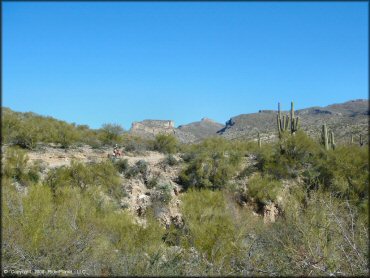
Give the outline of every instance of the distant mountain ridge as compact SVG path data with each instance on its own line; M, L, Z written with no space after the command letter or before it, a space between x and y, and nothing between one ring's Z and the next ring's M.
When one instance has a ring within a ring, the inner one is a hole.
M368 131L368 123L369 109L368 100L360 99L348 101L343 103L329 105L325 107L312 107L294 111L296 115L300 117L300 128L312 136L316 138L320 136L321 126L325 123L331 131L333 131L339 141L350 140L351 134L357 135L361 133L367 137ZM219 135L229 139L236 139L240 138L251 139L256 139L259 131L264 140L268 141L275 140L277 133L276 118L277 110L261 110L257 113L243 114L233 117L227 122L225 127L217 132ZM287 113L290 111L281 111Z
M261 109L256 113L243 114L236 116L230 118L224 125L207 118L203 118L202 120L183 125L176 128L174 122L169 120L164 121L160 120L146 120L134 123L129 132L135 134L151 138L160 133L174 134L182 143L196 142L211 136L221 136L228 139L256 139L259 132L263 141L271 141L276 140L277 133L276 118L277 110L265 110ZM300 128L315 138L319 138L322 126L325 122L329 129L334 132L337 141L344 141L349 140L352 133L354 136L365 135L365 142L367 142L369 111L368 100L362 99L357 99L338 104L334 104L323 107L318 106L301 109L295 111L296 116L300 117ZM282 104L287 107L291 104L290 103ZM287 110L282 113L289 113Z
M189 124L179 126L178 128L179 130L193 134L197 139L202 139L206 138L210 136L215 136L219 130L225 127L225 125L216 122L208 118L202 118L201 121L189 123Z
M146 120L132 123L131 128L129 132L132 134L149 138L153 138L158 134L172 134L177 137L180 141L185 143L194 142L208 137L217 135L217 131L225 126L212 120L204 117L201 121L190 123L185 125L181 125L176 129L174 122L170 120Z
M137 122L133 122L131 128L127 133L146 138L153 138L159 133L172 134L178 138L180 142L187 143L198 142L208 137L217 136L232 140L240 139L253 140L257 140L257 135L259 132L263 142L276 140L277 136L277 132L276 117L277 111L273 110L256 109L257 113L242 114L232 117L224 124L218 123L208 118L204 118L199 121L181 125L176 128L173 120L145 120ZM333 104L323 107L317 106L296 110L295 115L299 117L299 128L303 130L310 136L317 139L320 137L322 125L325 123L330 131L333 131L337 142L349 142L353 134L355 142L359 140L361 134L365 143L368 143L369 127L369 104L367 99L358 99L349 101L342 103ZM57 134L63 128L67 128L71 134L75 133L84 132L87 141L92 140L91 144L95 144L95 140L99 140L96 136L101 130L94 130L85 125L68 124L67 122L61 121L48 116L42 116L32 112L25 113L13 111L10 108L2 107L2 120L7 119L9 120L2 123L2 129L4 133L8 133L9 138L16 135L21 125L30 125L25 128L28 137L33 138L32 140L40 140L40 134L44 134L48 141L52 136L46 136L48 132ZM289 107L290 103L282 103L283 107ZM36 137L34 138L29 134L33 133ZM281 111L287 113L290 111Z

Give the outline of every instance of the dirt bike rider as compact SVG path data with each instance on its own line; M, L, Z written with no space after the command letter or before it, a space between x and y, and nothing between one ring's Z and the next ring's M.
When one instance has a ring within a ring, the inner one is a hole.
M115 144L113 152L113 155L114 157L121 156L122 153L121 152L118 148L118 144Z
M118 156L119 154L118 146L116 143L113 150L113 156Z

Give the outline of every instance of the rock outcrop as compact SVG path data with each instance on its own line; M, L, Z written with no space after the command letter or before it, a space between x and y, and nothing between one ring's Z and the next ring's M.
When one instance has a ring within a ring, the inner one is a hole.
M146 120L139 122L133 122L129 133L147 138L153 138L159 134L172 134L177 137L180 142L184 143L188 143L195 142L210 136L216 136L218 131L225 126L205 117L201 121L192 123L175 128L174 121L168 120Z
M133 122L130 131L131 133L139 135L154 136L161 133L170 134L174 134L175 126L174 127L174 122L170 120L143 120L145 121L137 122Z
M272 204L265 205L264 208L263 215L263 219L265 224L268 223L274 223L276 220L277 215L278 217L278 209L274 203L270 203Z

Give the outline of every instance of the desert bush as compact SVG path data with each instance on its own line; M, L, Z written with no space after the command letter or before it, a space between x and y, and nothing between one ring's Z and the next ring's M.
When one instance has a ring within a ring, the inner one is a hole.
M173 187L171 184L167 183L159 182L161 183L157 183L155 187L155 191L153 193L152 199L154 202L158 202L164 204L169 204L172 198Z
M265 205L271 202L275 202L278 194L282 189L282 183L279 181L274 179L270 176L263 176L257 173L253 177L249 179L248 184L247 198L251 200L259 203Z
M364 148L354 145L343 145L336 148L335 151L329 152L325 158L320 161L321 163L318 168L319 173L318 178L329 191L343 198L350 199L363 205L367 204L369 185L369 171L368 148Z
M179 163L175 157L171 154L169 154L163 159L163 163L164 165L173 166L177 165Z
M141 175L144 180L144 182L148 180L148 174L149 176L148 168L148 164L147 162L143 160L139 160L131 167L126 171L125 176L126 178L130 178L135 177L139 174L141 174Z
M155 138L154 142L153 143L153 149L160 152L165 153L171 154L176 152L178 149L179 144L177 138L174 136L170 134L158 134Z
M335 198L328 193L318 192L313 192L305 205L301 204L297 206L288 206L285 211L284 217L260 234L264 249L265 256L259 258L259 267L266 270L266 274L293 275L306 276L311 275L316 276L323 275L327 276L340 275L348 276L359 275L366 275L368 258L367 249L368 244L367 217L361 217L355 208L345 201Z
M76 187L85 190L90 187L99 187L107 194L118 200L125 195L125 193L120 183L120 179L117 171L114 165L108 161L87 165L74 161L72 161L71 166L66 168L66 166L50 170L44 182L53 190L51 191L55 193L58 187Z
M4 164L2 166L2 175L14 181L20 182L23 185L28 185L31 183L38 183L40 176L39 174L40 170L40 166L35 163L28 165L28 156L26 151L18 147L10 147L6 149L5 156Z
M89 275L99 276L104 274L119 275L138 275L146 273L157 274L164 245L162 238L165 229L148 213L145 227L136 223L131 215L125 212L118 212L112 207L101 210L98 198L100 194L90 188L85 191L77 187L58 187L55 196L49 187L40 184L30 186L28 194L23 196L19 195L13 187L7 186L3 192L6 201L2 203L3 220L2 225L2 262L5 269L20 269L18 267L42 269L86 269Z
M223 259L226 266L227 257L237 250L235 245L236 239L236 234L235 227L232 220L232 216L226 208L226 202L222 191L198 190L190 190L181 197L183 203L181 209L186 227L187 233L182 242L182 247L187 248L194 247L201 252L204 253L211 262L218 263Z
M84 257L88 257L91 249L90 241L93 233L89 224L90 220L89 215L94 211L89 204L89 199L81 196L76 189L68 188L63 188L57 198L53 199L52 193L49 187L38 184L31 186L27 195L20 198L15 202L14 197L15 192L5 192L6 196L12 201L3 204L5 224L3 222L3 257L7 268L14 268L18 269L20 265L25 268L48 269L78 269L84 261Z
M85 125L70 124L64 121L57 120L51 117L40 116L34 113L25 113L15 112L7 108L3 108L2 133L3 143L17 145L23 148L34 149L37 145L37 143L53 143L60 144L64 149L76 144L87 144L95 148L99 148L104 144L108 144L121 143L123 139L123 134L124 130L119 125L113 124L104 124L100 130L93 130Z
M41 137L37 127L34 123L26 123L28 122L20 124L18 133L15 134L11 141L12 144L28 149L34 149L36 146L36 142L40 141L40 137Z
M317 165L319 159L324 156L321 146L310 138L302 131L298 131L294 136L287 134L284 135L278 143L268 146L264 146L257 156L259 161L258 166L261 170L272 175L277 178L295 178L303 172L309 170ZM268 152L264 149L269 149Z
M146 182L146 187L149 189L151 189L157 186L159 182L159 178L158 176L154 176L150 178L149 177L147 184Z
M124 133L122 137L122 143L125 149L125 151L130 152L142 153L143 152L151 149L152 147L152 143L150 140L137 136L128 133Z
M126 172L129 168L128 160L126 159L120 159L115 161L114 160L114 165L119 173L126 173Z
M124 130L120 125L116 124L103 124L101 130L100 128L100 133L99 135L101 140L104 144L108 144L110 145L123 142L122 141L122 135L124 131Z
M19 130L21 124L21 120L18 118L16 114L12 112L9 108L2 107L2 130L1 135L3 144L11 144L16 135L17 131L18 130Z
M55 138L54 142L55 142L60 144L62 148L67 148L71 146L73 144L79 141L79 135L77 131L73 126L68 124L64 122L60 122L57 126L55 133Z
M5 157L5 163L1 166L3 166L3 175L16 180L20 180L26 170L28 159L28 157L25 151L19 148L15 147L16 148L9 148L6 150Z
M187 160L188 164L179 176L180 182L186 187L211 188L215 189L217 188L221 188L227 185L228 181L235 175L239 167L242 155L240 151L233 148L232 144L221 138L210 138L199 144L194 146Z

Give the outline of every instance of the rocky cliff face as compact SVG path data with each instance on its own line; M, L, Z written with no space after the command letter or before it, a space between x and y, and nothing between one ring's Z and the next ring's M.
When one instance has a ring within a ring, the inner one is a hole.
M224 127L224 125L217 123L212 120L204 117L201 121L192 123L175 128L174 122L170 120L146 120L139 122L133 122L130 131L130 133L148 138L154 138L158 134L172 134L179 139L180 142L187 143L194 142L205 138L211 136L217 135L217 131Z
M154 136L161 133L170 134L174 134L174 128L175 130L174 122L170 120L143 120L145 121L137 122L133 122L130 131L131 133L139 135Z

